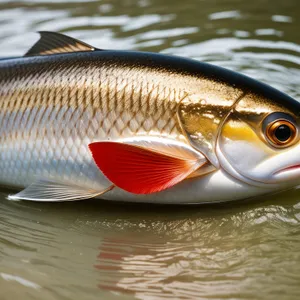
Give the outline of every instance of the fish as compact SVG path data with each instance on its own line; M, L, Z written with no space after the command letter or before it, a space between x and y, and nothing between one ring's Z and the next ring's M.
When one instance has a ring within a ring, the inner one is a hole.
M193 59L156 53L120 50L99 49L61 33L42 31L40 38L24 56L0 60L0 185L16 190L8 196L8 200L26 200L46 202L85 200L91 198L135 202L177 204L216 203L256 197L289 189L299 185L300 173L300 146L299 142L300 106L298 101L272 87L239 73Z

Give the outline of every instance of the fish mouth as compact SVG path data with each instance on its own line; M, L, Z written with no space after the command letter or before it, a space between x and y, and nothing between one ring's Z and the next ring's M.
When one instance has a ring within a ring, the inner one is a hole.
M295 164L297 165L293 165L279 170L275 172L274 171L274 175L278 175L284 173L294 171L296 170L300 170L300 164Z

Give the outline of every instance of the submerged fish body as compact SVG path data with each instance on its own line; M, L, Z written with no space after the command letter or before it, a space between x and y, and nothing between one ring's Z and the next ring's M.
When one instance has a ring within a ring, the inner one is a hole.
M297 156L299 151L298 134L300 105L287 95L247 77L218 67L188 59L149 53L105 50L98 50L71 38L53 33L43 33L40 41L22 58L0 60L0 185L25 189L10 198L46 201L76 200L97 197L115 200L139 201L161 203L195 203L229 201L277 191L295 186L300 175L297 169ZM281 135L278 140L276 133L279 127ZM284 140L289 133L290 142Z

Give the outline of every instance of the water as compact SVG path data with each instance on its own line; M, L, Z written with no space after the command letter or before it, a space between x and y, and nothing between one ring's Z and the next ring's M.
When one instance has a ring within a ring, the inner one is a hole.
M4 190L0 195L0 299L41 299L46 300L59 299L273 299L300 299L300 191L295 190L290 192L253 200L215 206L177 207L109 203L97 200L74 203L46 204L19 202L8 202ZM0 5L0 56L22 55L37 39L36 30L52 30L64 32L100 48L131 49L169 53L185 56L227 67L242 72L272 85L299 99L300 70L299 19L300 2L296 0L255 0L251 1L233 0L202 1L198 0L163 0L49 1L27 0L7 1L1 0Z

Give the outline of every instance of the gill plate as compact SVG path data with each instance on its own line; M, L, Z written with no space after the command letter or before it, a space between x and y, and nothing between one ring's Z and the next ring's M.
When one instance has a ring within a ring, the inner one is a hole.
M247 94L244 92L230 105L223 105L216 106L206 103L205 99L201 99L201 95L185 95L180 102L177 109L177 119L180 127L183 133L193 147L204 155L216 170L220 168L220 163L216 152L217 142L222 127L226 119L232 112L239 101Z

